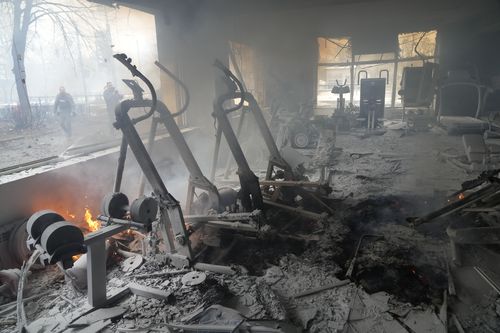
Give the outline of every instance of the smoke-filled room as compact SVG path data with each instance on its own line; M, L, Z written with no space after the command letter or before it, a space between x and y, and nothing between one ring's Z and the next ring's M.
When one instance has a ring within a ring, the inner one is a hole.
M0 141L0 333L154 333L484 333L500 332L500 0L0 0Z

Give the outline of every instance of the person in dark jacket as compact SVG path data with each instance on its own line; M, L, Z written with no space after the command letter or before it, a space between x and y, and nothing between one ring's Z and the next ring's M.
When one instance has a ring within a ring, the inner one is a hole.
M123 97L117 90L113 85L111 82L107 82L106 86L104 87L103 96L104 99L106 104L106 107L109 119L112 125L115 121L115 109L116 107Z
M60 122L61 126L65 132L67 137L71 137L72 133L71 119L75 106L74 100L70 94L66 92L64 87L60 87L59 93L56 97L54 106L54 110L56 114L60 116Z

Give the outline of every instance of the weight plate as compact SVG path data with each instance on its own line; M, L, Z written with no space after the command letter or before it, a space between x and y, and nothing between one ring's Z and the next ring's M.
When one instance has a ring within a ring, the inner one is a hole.
M102 202L102 212L107 216L120 219L124 217L127 211L129 205L129 201L126 195L120 192L112 193L105 196Z
M130 213L133 221L139 222L147 224L147 223L151 223L156 220L157 216L158 208L158 203L154 198L150 197L142 196L132 202L130 209Z
M142 265L143 261L143 257L140 255L136 255L128 258L123 261L121 265L122 269L122 271L127 272L131 272L138 268Z
M56 250L62 246L69 244L81 244L83 247L84 237L82 232L77 226L65 221L60 222L56 222L47 227L44 231L41 236L41 240L40 244L45 251L51 256Z
M33 239L38 239L42 234L47 227L52 224L56 222L63 221L65 220L62 216L55 212L51 210L43 210L35 213L29 218L26 226L26 230Z
M222 208L228 207L236 204L238 192L233 189L229 187L223 187L218 189L219 195L219 201L220 199L219 206Z
M307 134L308 133L301 132L299 132L294 135L294 143L295 147L300 148L306 148L309 144L309 138Z
M27 226L27 221L17 224L11 231L9 237L9 252L12 257L16 263L20 265L29 258L30 251L26 245L27 237L28 239Z
M198 285L202 283L206 280L206 274L202 272L194 271L193 271L186 274L182 277L181 281L184 286L193 286Z

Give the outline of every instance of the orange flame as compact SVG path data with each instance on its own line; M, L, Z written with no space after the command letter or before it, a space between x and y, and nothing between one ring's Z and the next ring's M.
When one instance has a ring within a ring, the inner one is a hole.
M92 218L92 215L89 209L87 208L85 208L85 212L84 217L86 224L87 222L88 229L92 232L98 230L100 227L100 222Z
M464 193L460 193L458 196L459 201L460 200L463 200L465 197Z

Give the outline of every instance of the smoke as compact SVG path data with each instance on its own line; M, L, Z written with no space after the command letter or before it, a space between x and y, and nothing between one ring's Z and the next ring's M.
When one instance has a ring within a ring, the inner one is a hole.
M124 7L116 9L96 5L94 9L84 12L85 16L92 17L91 22L80 19L75 15L76 26L64 25L65 35L61 30L48 16L39 19L30 26L27 50L25 56L26 82L31 102L51 103L61 85L82 104L84 100L83 96L87 95L87 100L100 99L105 83L111 81L121 92L130 93L120 78L129 78L130 74L111 57L115 53L125 53L131 57L136 65L150 78L155 85L159 86L159 74L153 63L157 56L155 22L153 15ZM8 69L12 68L12 60L9 52L3 52L0 56L0 104L17 102L13 73ZM0 16L10 14L6 10ZM5 49L11 48L8 44Z

